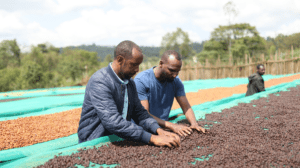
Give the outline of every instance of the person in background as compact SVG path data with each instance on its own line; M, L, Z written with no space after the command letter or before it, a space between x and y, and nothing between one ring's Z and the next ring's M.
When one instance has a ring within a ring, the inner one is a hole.
M249 82L247 86L247 89L246 96L249 96L254 94L257 93L264 91L265 91L264 81L262 77L262 74L263 76L265 72L265 68L263 64L259 64L258 66L257 64L257 72L253 74L248 77Z
M164 130L160 128L156 120L152 118L141 104L139 99L134 81L130 78L135 75L139 70L139 66L143 60L143 55L141 49L134 43L130 41L123 41L116 46L114 53L114 60L106 67L99 70L92 75L87 84L82 109L81 117L79 123L78 133L79 143L89 141L101 137L114 134L124 139L149 143L160 146L176 147L180 145L180 139L178 135ZM131 122L132 118L135 123Z
M205 132L205 129L199 126L196 121L194 113L186 97L183 84L179 78L178 75L182 65L181 55L175 51L169 50L164 52L162 56L158 66L155 66L138 74L134 79L136 85L139 98L141 101L141 103L144 107L149 113L158 123L161 127L169 129L181 136L186 136L189 134L191 134L193 129L200 131ZM181 107L187 119L191 125L189 127L182 125L172 123L168 121L170 112L174 99L175 98Z

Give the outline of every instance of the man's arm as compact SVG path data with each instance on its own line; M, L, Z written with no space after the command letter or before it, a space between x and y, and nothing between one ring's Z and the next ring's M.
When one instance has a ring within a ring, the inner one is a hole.
M114 134L122 138L127 139L149 143L151 136L151 134L134 124L129 121L125 120L118 111L115 101L114 101L110 87L105 83L104 83L102 79L101 81L97 80L98 81L91 81L90 89L89 87L90 93L91 101L96 111L97 115L100 119L105 129L106 129L113 134Z
M143 106L140 101L138 95L135 84L134 86L134 98L135 114L133 117L134 121L144 128L145 129L155 134L157 133L159 135L152 135L150 141L152 143L156 145L161 146L162 143L166 143L168 147L175 146L180 146L180 139L178 135L165 131L159 127L158 123L157 122L148 112ZM148 106L147 109L149 106L148 104Z
M258 91L258 92L265 91L264 82L263 84L262 80L256 79L258 80L255 80L254 84Z
M153 117L158 123L160 127L165 128L171 129L171 127L172 123L167 121L165 121L153 115L149 112L149 104L148 100L142 100L141 103L144 108L148 111L149 115Z
M183 111L183 112L185 115L187 119L191 125L191 128L195 129L199 131L203 131L201 132L205 133L205 129L199 126L197 122L196 121L195 115L186 97L187 96L179 96L181 97L176 97L176 99Z
M148 100L142 100L141 103L148 112L158 123L161 127L166 128L167 128L180 135L181 136L188 136L186 135L191 134L192 130L191 128L181 125L172 123L168 121L165 121L153 115L149 112L149 104Z

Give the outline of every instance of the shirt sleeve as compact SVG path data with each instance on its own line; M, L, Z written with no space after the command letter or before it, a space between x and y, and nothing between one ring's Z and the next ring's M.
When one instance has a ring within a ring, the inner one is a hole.
M175 90L176 88L175 93L175 97L185 96L185 92L183 83L182 82L179 77L176 77L175 84Z
M134 79L134 80L136 87L138 95L138 98L141 100L148 100L149 88L147 84L147 82L143 82L146 80L143 77L143 76L139 77L138 77Z
M262 80L256 80L254 83L255 87L256 87L258 92L265 91L265 89L264 84Z

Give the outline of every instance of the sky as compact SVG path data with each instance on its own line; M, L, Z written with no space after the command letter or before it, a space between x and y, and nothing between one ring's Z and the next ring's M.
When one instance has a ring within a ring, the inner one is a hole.
M140 46L160 46L163 36L167 33L176 31L177 27L188 33L192 42L201 42L204 40L209 40L211 32L220 25L228 25L228 16L224 14L223 6L230 0L208 0L204 1L196 0L0 0L0 41L7 40L16 39L22 51L26 51L29 46L47 42L52 44L56 47L76 46L84 44L87 45L93 44L107 46L115 46L120 42L124 40L131 40ZM236 8L239 12L235 18L231 18L233 23L248 23L252 26L256 27L261 36L265 37L269 36L274 37L280 33L287 35L300 32L300 0L232 0Z

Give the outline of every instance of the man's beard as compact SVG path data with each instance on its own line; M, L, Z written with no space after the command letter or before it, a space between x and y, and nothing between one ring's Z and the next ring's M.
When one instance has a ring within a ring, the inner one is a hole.
M170 78L169 78L167 74L164 72L162 72L163 76L163 79L165 79L165 81L169 82L173 82L175 80Z
M124 79L130 79L131 77L123 72L123 69L121 67L120 73Z
M120 73L123 77L123 78L128 80L134 75L130 76L130 74L126 74L123 72L123 64L120 69ZM124 65L126 64L126 60L124 64ZM127 66L124 66L124 68L125 67Z

